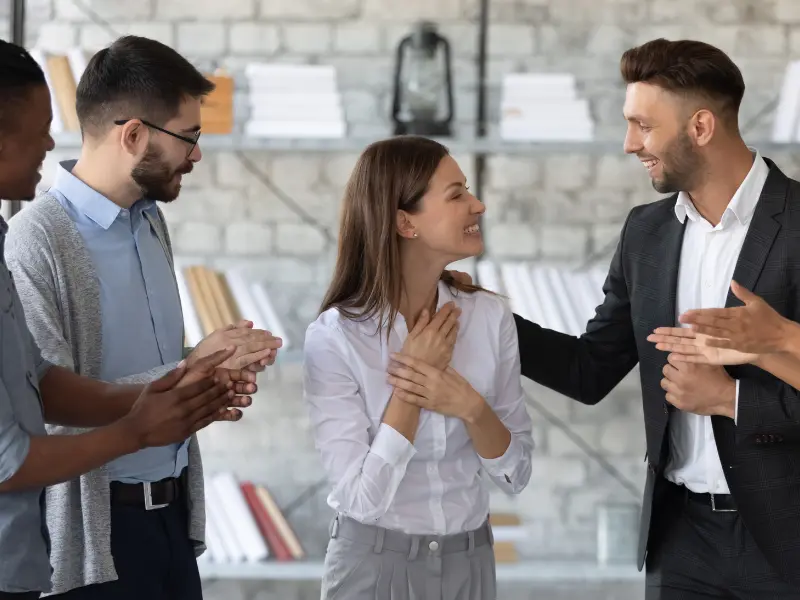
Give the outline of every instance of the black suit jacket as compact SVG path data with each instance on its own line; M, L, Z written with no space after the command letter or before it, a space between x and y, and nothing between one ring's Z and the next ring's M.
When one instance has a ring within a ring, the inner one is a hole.
M658 516L659 494L654 492L658 478L662 477L669 450L667 431L670 410L660 383L667 355L645 339L656 327L675 325L677 279L684 228L674 214L676 196L634 208L628 215L603 288L605 298L580 338L541 328L515 314L523 375L585 404L595 404L601 400L639 363L648 464L639 541L639 570L644 563L651 523ZM715 438L724 472L744 523L772 565L789 580L800 585L800 397L798 391L755 366L726 367L731 376L740 381L737 425L729 417L712 417ZM800 321L800 182L789 179L767 158L770 170L735 267L734 279L763 298L782 315ZM738 306L742 303L729 291L726 306Z

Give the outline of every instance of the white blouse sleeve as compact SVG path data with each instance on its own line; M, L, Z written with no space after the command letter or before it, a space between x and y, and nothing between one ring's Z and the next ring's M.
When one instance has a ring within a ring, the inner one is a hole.
M532 423L526 407L526 396L521 383L521 370L516 327L511 310L501 300L502 308L499 336L499 364L496 381L497 396L492 407L495 413L511 433L511 441L503 456L491 459L480 457L484 467L494 482L504 491L514 494L520 493L528 484L531 474L531 457L534 446L532 435Z
M380 425L374 439L370 439L370 422L359 386L348 364L348 352L341 332L334 328L313 322L307 330L304 347L304 397L308 408L316 446L321 456L323 466L333 487L329 498L335 509L362 522L376 521L386 513L394 498L407 466L417 450L403 435L384 423Z

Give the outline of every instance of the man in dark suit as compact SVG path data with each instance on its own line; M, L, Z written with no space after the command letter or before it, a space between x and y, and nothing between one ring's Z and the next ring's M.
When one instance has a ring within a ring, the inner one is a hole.
M700 42L656 40L625 52L620 69L627 86L624 115L628 122L624 151L637 156L648 170L654 189L670 197L634 208L627 218L603 288L606 297L580 338L555 332L516 316L523 375L583 403L596 405L639 363L647 444L648 469L641 519L638 568L646 567L647 599L744 598L800 598L800 398L797 390L754 366L723 367L678 362L646 340L656 327L677 325L677 315L689 309L741 305L730 291L731 278L758 294L781 314L796 321L800 313L800 183L787 178L773 162L746 146L738 131L738 111L745 87L740 71L722 51Z

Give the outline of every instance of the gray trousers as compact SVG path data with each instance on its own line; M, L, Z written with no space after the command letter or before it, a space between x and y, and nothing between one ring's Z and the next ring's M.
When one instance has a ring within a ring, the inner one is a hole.
M491 528L487 522L477 530L444 536L430 535L412 535L360 523L342 515L338 515L332 520L330 537L325 560L321 600L496 600L495 561Z

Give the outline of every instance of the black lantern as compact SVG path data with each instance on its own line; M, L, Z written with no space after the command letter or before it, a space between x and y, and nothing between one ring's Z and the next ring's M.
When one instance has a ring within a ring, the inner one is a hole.
M412 32L401 40L398 46L394 80L394 94L392 116L395 123L395 134L413 134L429 136L449 136L451 132L451 124L453 116L453 100L450 43L438 33L435 24L424 21L417 24Z

